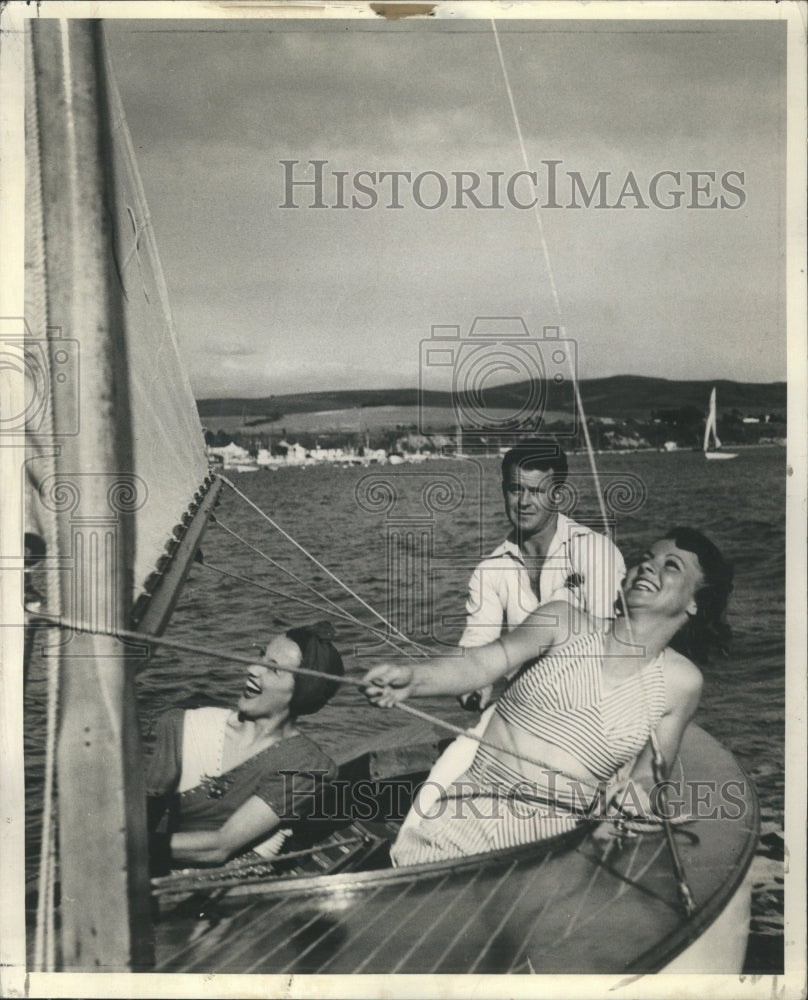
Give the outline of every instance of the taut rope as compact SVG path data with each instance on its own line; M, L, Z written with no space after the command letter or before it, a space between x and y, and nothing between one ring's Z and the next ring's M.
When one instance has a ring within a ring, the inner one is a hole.
M567 352L572 383L577 407L580 415L588 456L605 531L611 537L598 471L571 352ZM693 912L694 903L676 847L670 822L666 817L659 816L666 837L672 865L678 885L681 901L687 917ZM501 47L495 19L491 18L491 25L524 165L524 169L529 172L529 164L519 119ZM537 200L533 207L539 233L541 246L553 300L562 334L566 338L566 330L543 227L540 209ZM664 775L664 759L657 740L655 729L650 726L650 737L653 754L653 765L655 780L660 781ZM624 596L621 589L619 599L628 629L630 641L633 641L630 619L627 612Z
M597 467L595 461L585 413L571 353L567 353L572 383L577 407L580 414L582 427L600 509L605 531L611 536ZM538 202L532 206L538 228L542 253L547 273L552 297L562 336L566 338L566 331L559 297L552 267ZM495 42L525 170L530 171L528 158L516 107L501 47L495 20L491 18L491 23Z
M85 623L40 611L30 614L32 624L40 621L78 632L87 632L135 642L148 646L155 645L175 650L253 666L261 663L256 658L234 653L227 653L208 647L123 629L107 630L91 627ZM408 714L459 735L466 736L482 745L562 776L591 791L600 791L600 786L567 773L557 767L549 767L545 762L468 732L464 729L405 703L399 703L394 707ZM301 667L295 667L272 664L276 669L293 674L315 677L362 689L367 687L360 678L347 675L326 675L319 671Z

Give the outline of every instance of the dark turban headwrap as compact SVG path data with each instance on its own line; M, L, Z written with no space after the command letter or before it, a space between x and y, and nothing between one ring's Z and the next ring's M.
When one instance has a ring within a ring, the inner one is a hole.
M343 660L331 640L335 634L332 625L326 621L312 625L291 629L285 633L287 637L297 644L302 654L301 668L317 671L320 676L295 674L293 692L289 707L290 715L295 718L317 712L326 704L340 686L337 682L328 678L342 676L344 672Z

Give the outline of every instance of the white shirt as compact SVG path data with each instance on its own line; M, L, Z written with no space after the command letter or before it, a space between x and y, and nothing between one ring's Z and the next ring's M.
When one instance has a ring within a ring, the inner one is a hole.
M467 614L466 627L459 641L461 647L470 647L484 645L497 639L504 628L510 631L539 606L555 600L566 600L597 618L615 618L615 605L625 573L624 560L616 546L605 536L559 513L555 532L540 574L538 598L532 589L524 554L510 536L477 565L470 579L466 609Z

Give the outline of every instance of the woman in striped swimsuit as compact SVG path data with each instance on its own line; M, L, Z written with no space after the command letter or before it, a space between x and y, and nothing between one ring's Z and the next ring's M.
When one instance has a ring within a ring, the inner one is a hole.
M438 795L419 822L407 822L391 853L395 865L406 865L463 856L543 839L574 828L619 768L636 757L631 774L631 799L645 798L653 783L650 736L653 729L666 762L675 760L683 731L697 708L703 676L687 655L701 657L712 639L724 636L723 618L733 573L714 544L693 529L675 528L646 552L624 581L624 616L611 623L592 619L562 601L541 607L520 626L489 645L465 650L463 656L438 657L417 665L380 664L365 675L367 699L388 708L408 698L458 694L477 689L522 666L499 701L485 733L485 740L501 749L480 746L469 769Z

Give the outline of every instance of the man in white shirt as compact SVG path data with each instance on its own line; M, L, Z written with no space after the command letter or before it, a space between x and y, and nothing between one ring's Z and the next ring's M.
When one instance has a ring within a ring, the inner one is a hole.
M505 511L512 528L507 538L475 568L469 583L466 626L458 645L465 647L480 646L496 640L504 629L511 630L539 606L560 599L599 618L613 618L625 567L622 556L611 540L557 511L565 495L568 459L559 445L550 439L538 438L512 448L502 459L502 483ZM483 709L490 702L491 688L463 696L460 702L470 709Z

